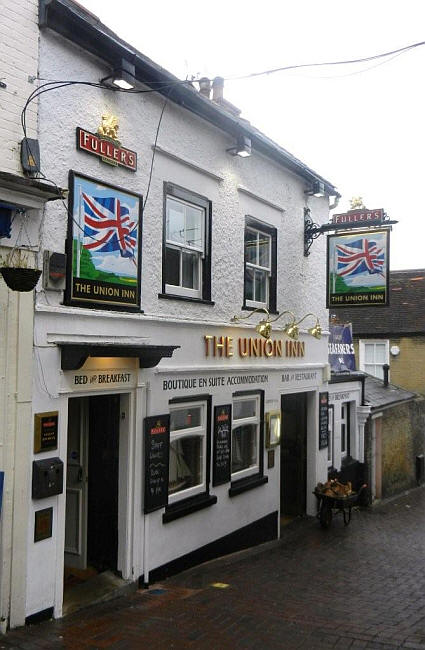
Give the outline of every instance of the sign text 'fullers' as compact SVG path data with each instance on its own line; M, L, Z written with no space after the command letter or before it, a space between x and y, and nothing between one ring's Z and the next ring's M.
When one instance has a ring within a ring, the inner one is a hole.
M222 336L204 335L205 357L233 357L236 353L241 357L304 357L305 353L305 343L300 341L286 340L288 341L246 337L239 337L238 339L228 336Z

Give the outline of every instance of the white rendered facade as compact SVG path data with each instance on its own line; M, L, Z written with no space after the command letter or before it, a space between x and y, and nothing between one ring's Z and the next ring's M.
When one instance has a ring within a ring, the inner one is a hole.
M328 220L329 199L306 196L307 179L256 150L246 160L226 153L234 139L219 127L168 100L159 132L149 193L143 216L141 292L141 313L63 305L63 292L39 288L36 292L34 332L35 374L32 395L32 414L58 412L57 449L34 454L31 441L25 453L28 470L33 462L58 456L64 463L64 491L59 495L33 500L28 480L27 557L24 601L25 617L52 610L55 617L62 616L64 566L70 562L70 553L65 554L66 518L70 517L67 472L89 441L89 427L81 424L79 450L70 448L72 410L89 411L100 395L119 403L117 487L116 568L126 580L148 580L153 571L266 520L278 537L283 485L279 446L267 450L263 423L267 413L281 410L283 396L302 395L303 404L305 461L302 511L315 515L314 485L327 479L327 449L319 449L318 406L319 393L328 390L327 333L319 341L301 330L299 346L293 347L282 331L284 317L273 326L272 341L280 341L281 348L254 344L256 317L239 324L230 323L233 314L244 314L244 236L247 216L266 226L276 239L275 270L277 312L292 310L298 318L311 312L326 324L325 291L325 241L316 240L308 258L303 255L304 207L309 207L320 224ZM156 131L164 100L159 94L130 95L77 85L44 94L39 105L39 132L44 174L60 187L67 187L69 170L146 196ZM210 500L184 514L172 508L177 502L184 505L185 491L170 496L170 506L146 513L144 501L144 418L166 414L185 404L202 410L196 431L203 443L200 489ZM211 292L208 299L186 300L167 294L163 276L164 183L205 198L211 206ZM236 403L241 395L258 404L247 420L255 432L252 464L241 470L234 463L231 481L213 486L213 407ZM110 71L102 62L49 29L43 29L40 44L40 77L97 81ZM137 172L105 164L75 147L76 127L95 132L105 111L118 116L120 142L138 154ZM62 202L47 205L41 228L41 250L64 252L69 216ZM139 348L165 345L176 349L153 368L140 368L137 359L115 354L120 346ZM62 370L63 350L71 345L113 347L115 356L90 356L80 368ZM53 513L51 536L34 542L35 512L51 508ZM89 536L87 519L77 541L84 546ZM91 507L80 494L82 511ZM238 484L238 474L249 483ZM285 437L285 412L282 430Z

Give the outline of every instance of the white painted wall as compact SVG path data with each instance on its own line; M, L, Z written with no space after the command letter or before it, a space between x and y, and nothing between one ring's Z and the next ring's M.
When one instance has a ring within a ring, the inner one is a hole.
M0 136L2 144L0 148L0 170L18 174L22 173L20 163L20 143L23 137L22 127L20 121L21 112L27 98L35 88L34 81L29 81L29 77L37 77L38 71L38 0L3 0L1 8L0 33L0 59L2 63L1 77L7 87L0 90ZM27 137L36 137L37 119L37 104L35 101L27 112Z
M229 320L243 304L243 233L246 213L278 228L278 310L292 309L298 317L312 311L326 324L324 239L314 242L309 258L303 256L303 210L308 201L317 223L328 219L327 199L305 198L306 182L256 153L244 160L225 153L233 141L215 127L170 103L165 110L158 142L163 150L156 155L149 199L143 219L142 314L129 314L61 306L62 293L38 290L36 298L35 343L37 370L33 399L33 412L59 410L59 447L56 455L66 459L67 382L60 369L60 356L56 341L121 340L180 346L171 359L164 359L156 369L139 371L139 388L131 388L128 401L131 425L125 445L134 476L126 506L133 509L133 525L127 540L127 556L120 553L120 566L135 567L136 572L153 569L279 509L280 461L277 449L274 469L266 470L268 484L230 499L227 484L209 490L218 497L218 504L163 526L161 510L144 517L140 498L142 481L143 453L141 438L143 417L168 411L168 400L188 391L165 391L163 381L168 377L226 376L254 371L268 376L268 383L245 387L266 389L266 410L279 409L281 393L308 390L308 466L312 485L325 478L326 464L317 452L318 422L317 392L324 389L323 371L328 359L326 335L320 342L303 334L306 345L306 358L205 358L203 335L253 336L253 324L236 327ZM60 186L67 186L69 169L144 194L147 187L154 140L163 99L152 94L131 96L85 87L75 86L43 95L40 105L40 139L44 174ZM212 240L212 306L157 298L161 291L163 182L168 181L208 197L213 203ZM57 616L61 614L65 496L60 495L41 504L54 506L54 537L34 545L31 536L35 511L41 505L33 502L29 513L27 616L52 605ZM40 67L41 77L98 81L109 72L93 58L51 32L41 32ZM95 132L106 109L119 116L119 136L123 146L137 151L139 168L136 173L102 164L98 159L75 149L76 126ZM67 227L67 211L61 203L48 204L40 231L43 248L63 252ZM232 392L246 386L227 386L211 390L213 405L229 403ZM311 371L311 380L297 379L297 371ZM129 518L120 511L120 527ZM205 388L198 388L189 394L205 393ZM147 554L143 545L146 524ZM279 321L273 332L279 337ZM308 500L309 513L314 505ZM291 378L282 381L283 373Z

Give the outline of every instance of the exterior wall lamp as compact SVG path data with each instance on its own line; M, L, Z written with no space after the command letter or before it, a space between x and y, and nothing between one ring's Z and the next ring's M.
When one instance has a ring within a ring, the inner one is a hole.
M309 189L305 191L305 194L312 196L319 197L317 198L323 197L326 195L325 190L325 186L323 181L315 180L317 181L314 181Z
M226 151L231 154L235 156L237 155L241 157L250 157L252 150L252 146L251 139L243 134L238 134L236 140L236 146L227 149Z
M309 334L317 339L320 339L322 334L322 329L318 317L311 313L307 314L297 321L295 316L292 311L286 310L273 319L270 319L269 311L265 308L256 308L246 316L234 316L231 318L231 322L236 323L242 320L249 319L254 313L265 313L267 317L260 320L255 327L255 331L266 339L270 338L272 330L272 324L278 320L286 314L290 315L293 318L283 326L283 333L293 340L298 340L299 336L299 324L304 321L307 317L312 316L316 318L316 322L315 325L307 330Z
M112 74L105 77L100 80L100 83L104 83L105 81L112 80L112 84L124 90L129 90L135 88L135 65L131 63L125 59L121 59L120 65L115 68Z

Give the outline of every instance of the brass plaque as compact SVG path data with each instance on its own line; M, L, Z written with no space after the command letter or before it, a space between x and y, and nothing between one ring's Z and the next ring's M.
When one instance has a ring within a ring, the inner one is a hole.
M43 540L52 537L53 507L49 507L35 512L34 538L34 542L42 541Z
M50 450L57 449L58 445L58 411L49 412L39 413L34 415L34 453L38 453Z

